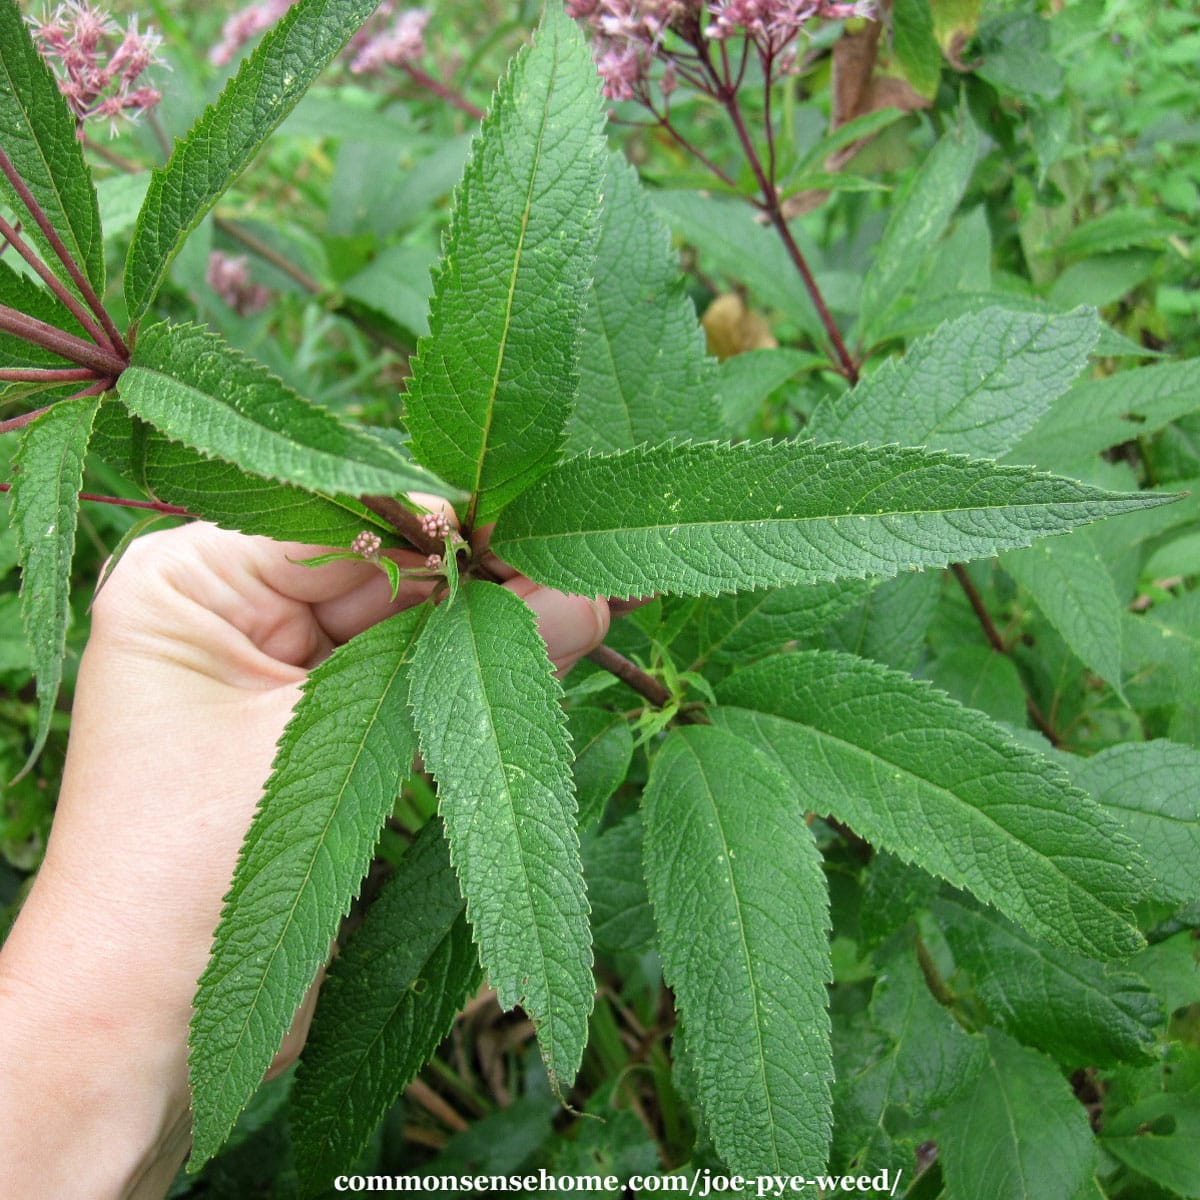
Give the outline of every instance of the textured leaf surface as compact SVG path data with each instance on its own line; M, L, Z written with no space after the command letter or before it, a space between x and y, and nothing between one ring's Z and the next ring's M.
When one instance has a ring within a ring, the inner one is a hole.
M822 403L806 432L822 440L916 445L992 458L1006 453L1081 373L1102 329L1094 309L1080 309L1064 315L1016 312L1000 308L989 308L948 323L914 344L901 359L890 359L845 396Z
M1138 844L1149 863L1154 879L1152 893L1160 899L1182 903L1200 899L1200 752L1192 747L1161 740L1113 746L1090 759L1075 761L1070 768L1074 783L1089 792L1102 807L1113 813Z
M352 497L314 494L296 487L249 475L230 463L210 459L131 418L118 402L102 405L90 449L141 486L156 499L187 508L189 512L226 528L256 535L323 546L346 546L365 528L380 534L387 546L395 540L392 527Z
M155 171L135 228L126 264L125 295L131 320L137 321L146 313L184 240L242 171L360 24L373 12L379 0L299 0L265 36L212 106L208 107L182 141L177 141L169 163Z
M1163 1019L1161 1003L1138 975L1108 967L1096 961L1041 944L995 913L974 909L950 900L937 900L933 906L958 966L971 973L976 993L987 1008L991 1021L1025 1044L1042 1049L1069 1068L1085 1065L1111 1066L1123 1061L1145 1060L1155 1037L1154 1029Z
M579 707L568 712L568 725L574 753L572 769L577 796L580 829L599 821L610 796L625 780L634 749L633 736L627 719L621 714L597 708Z
M552 1083L561 1091L569 1087L581 1062L594 990L588 909L579 854L569 741L560 707L561 692L529 608L511 592L487 582L473 582L461 591L456 602L437 607L417 646L411 698L424 759L438 781L441 813L483 965L503 1007L521 1004L534 1022Z
M1074 1197L1094 1168L1096 1152L1087 1113L1055 1066L1038 1052L1022 1046L993 1029L987 1033L988 1053L982 1070L943 1117L939 1142L948 1195L971 1200L1045 1200L1049 1197Z
M655 928L648 897L643 866L643 828L640 814L634 813L588 842L583 855L592 915L592 930L597 949L602 952L641 954L653 948L655 943Z
M328 956L330 942L358 889L382 826L410 769L417 744L406 702L412 642L427 612L419 607L371 628L339 649L311 673L279 744L273 771L246 839L215 937L213 954L198 987L190 1039L194 1124L192 1163L199 1166L216 1152L273 1058L309 985Z
M604 456L581 456L561 463L506 509L496 528L492 546L503 559L543 583L582 594L647 595L657 591L696 595L878 575L987 555L1109 515L1164 503L1164 497L1109 492L985 461L897 447L854 447L808 441L746 444L668 444Z
M983 1039L967 1034L930 993L910 943L901 939L882 956L870 1004L871 1023L888 1037L887 1045L851 1067L840 1062L834 1092L835 1148L839 1162L853 1162L862 1172L887 1164L878 1158L891 1160L889 1126L896 1123L896 1109L905 1109L905 1125L923 1120L948 1103L981 1069L985 1055Z
M1010 461L1035 463L1043 467L1062 468L1087 460L1103 450L1136 437L1155 432L1169 422L1200 408L1200 359L1172 363L1161 363L1081 383L1062 396L1008 455Z
M118 392L129 410L171 438L207 456L230 461L250 473L315 491L395 494L413 488L438 491L438 482L387 444L303 399L260 365L228 346L221 338L193 325L173 326L163 322L140 333L131 366L119 377Z
M677 436L718 437L722 431L717 398L717 363L706 356L705 338L684 287L669 231L644 194L636 173L620 153L608 156L595 275L588 298L581 349L579 399L568 426L568 448L573 451L616 451Z
M21 612L37 682L37 727L30 763L45 744L61 680L67 626L70 616L69 591L84 460L99 401L98 397L61 401L26 428L14 460L9 520L16 532L21 572Z
M1122 1162L1166 1188L1170 1192L1192 1200L1200 1196L1200 1084L1186 1090L1153 1093L1107 1120L1100 1136L1103 1147Z
M1123 609L1114 580L1087 529L1082 529L1050 545L1043 543L1005 554L1000 561L1005 570L1030 593L1040 609L1082 663L1122 693L1121 620Z
M774 657L734 673L716 688L721 707L711 711L713 721L751 740L783 769L807 810L835 816L868 840L973 893L1051 943L1106 958L1134 952L1142 942L1125 913L1143 889L1145 866L1113 817L1072 786L1063 771L1022 746L991 721L909 676L848 655L814 651Z
M760 414L769 395L799 371L823 366L823 356L787 348L768 348L736 354L720 363L717 384L726 432L732 435L743 433L755 417Z
M968 117L957 128L948 130L935 145L893 204L887 225L863 284L861 311L864 324L873 325L913 280L935 244L945 231L958 206L972 172L978 147L978 132Z
M532 47L515 58L483 125L459 189L430 313L430 335L419 342L407 399L407 420L417 458L450 482L479 497L478 515L490 514L545 470L558 455L578 384L579 332L594 258L604 164L597 74L581 34L555 5L550 5Z
M104 255L97 198L75 126L52 73L34 45L20 8L13 0L0 1L0 145L97 293L104 294ZM38 247L47 262L58 263L44 235L28 214L8 179L0 174L0 195L23 220L23 234Z
M746 1174L813 1172L824 1167L830 1133L831 1058L825 988L832 975L828 954L828 902L821 860L795 794L772 766L750 746L725 731L700 725L674 729L654 760L644 799L646 868L665 978L674 991L696 1065L705 1123L729 1168Z
M809 642L809 647L845 651L906 671L914 670L922 658L929 628L937 608L941 580L935 572L908 572L880 583L863 598L859 604Z
M851 609L871 592L874 582L866 580L847 580L828 583L804 585L769 591L719 597L705 603L700 620L701 659L719 661L743 660L779 650L789 641L813 635Z
M303 1178L313 1192L330 1184L335 1174L352 1163L389 1107L450 1030L454 1017L478 986L482 975L439 820L426 826L327 973L291 1097L293 1143Z

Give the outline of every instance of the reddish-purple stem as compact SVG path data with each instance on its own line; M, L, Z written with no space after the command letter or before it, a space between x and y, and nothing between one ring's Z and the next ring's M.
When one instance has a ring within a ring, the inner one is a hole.
M99 346L18 311L6 305L0 305L0 331L7 332L25 341L86 367L105 377L119 375L128 364L110 348Z
M34 382L49 383L82 381L95 379L95 372L88 368L8 368L0 369L0 382Z
M0 235L34 270L52 292L64 305L99 346L109 344L104 332L74 295L50 269L24 240L13 226L0 216Z
M794 265L800 274L824 328L833 346L841 367L841 372L852 385L858 381L858 368L846 347L839 330L803 255L795 241L782 211L777 189L765 172L748 130L735 92L727 90L721 98L734 126L763 197L763 209L776 229Z
M138 509L150 510L166 515L189 517L195 516L184 508L156 501L145 501L80 492L79 499L83 501L102 503L123 507ZM10 484L0 484L0 492L8 492L11 488Z
M52 249L105 331L108 348L120 355L127 361L129 352L125 342L89 281L73 258L44 211L4 151L0 147L0 167L47 240Z
M0 435L18 430L26 426L48 411L51 405L28 412L0 423Z
M485 115L485 111L474 104L466 98L420 68L406 62L401 67L417 84L444 100L475 120L481 120Z

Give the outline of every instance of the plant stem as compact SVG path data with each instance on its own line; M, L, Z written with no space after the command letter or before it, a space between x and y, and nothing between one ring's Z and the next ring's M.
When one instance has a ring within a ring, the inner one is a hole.
M751 140L735 95L730 95L725 103L763 195L763 209L782 240L789 256L800 275L841 365L841 372L852 385L858 382L858 368L847 349L837 326L803 254L795 241L782 210L777 189L765 173Z
M51 406L45 406L13 418L0 422L0 435L16 431L30 424L44 413L48 411Z
M48 267L21 236L19 232L0 216L0 235L34 270L52 292L64 305L98 345L110 345L108 338L75 296Z
M624 656L606 645L601 645L587 655L588 659L620 679L658 708L664 707L671 699L670 693L666 687Z
M122 357L122 367L128 360L129 351L120 333L88 280L69 252L44 211L4 151L0 147L0 170L4 173L79 291L87 305L96 316L104 330L108 347Z
M214 215L213 224L218 230L237 241L255 254L285 274L305 290L313 294L319 294L325 290L320 283L287 258L257 236L243 229L234 222L224 217Z
M962 563L954 563L950 568L972 607L988 641L995 652L1011 657L1010 649L999 632L983 600ZM1022 680L1022 688L1028 714L1037 727L1056 749L1062 743L1062 739L1051 723L1042 712Z
M6 305L0 305L0 331L7 332L25 341L54 353L68 360L93 369L96 373L107 377L120 375L128 364L126 358L121 357L111 348L99 346L18 311Z
M0 382L43 382L47 383L85 381L95 379L95 372L88 368L10 368L0 369Z
M486 115L484 111L466 98L420 68L405 62L401 67L416 83L475 120L480 120Z
M150 510L165 515L187 517L196 516L185 508L156 501L147 501L79 492L79 500L137 509ZM11 490L11 484L0 483L0 492L7 492Z

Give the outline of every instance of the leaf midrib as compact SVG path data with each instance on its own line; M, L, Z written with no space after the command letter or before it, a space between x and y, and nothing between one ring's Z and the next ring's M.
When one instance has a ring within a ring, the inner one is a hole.
M768 716L809 731L820 741L826 741L870 762L883 763L902 773L906 777L944 796L950 797L959 808L976 815L1015 844L1030 852L1036 860L1046 864L1069 885L1071 889L1102 908L1105 913L1115 918L1118 914L1105 906L1082 884L1066 874L1056 860L1045 855L1039 850L1008 830L987 812L959 796L948 788L916 773L912 769L892 760L881 753L870 750L805 722L773 713L730 706L753 717ZM907 861L914 862L917 858L909 852ZM1110 866L1107 859L1094 859ZM1094 940L1089 935L1087 941L1092 945ZM1077 932L1083 933L1076 923Z
M750 985L750 998L756 1017L754 1031L757 1048L757 1066L769 1117L768 1124L775 1169L780 1169L781 1161L773 1096L767 1078L767 1060L762 1038L761 1006L758 994L759 986L753 967L753 961L746 936L746 927L733 866L735 859L726 834L721 812L705 769L704 761L685 739L684 744L694 761L704 785L704 791L714 816L715 826L729 870L729 891L734 904L746 974Z
M227 1065L220 1075L220 1085L223 1095L240 1047L257 1008L273 964L294 921L301 897L305 895L317 860L324 845L335 816L339 813L346 793L369 738L399 674L408 664L407 648L400 655L377 702L366 727L345 770L344 776L336 797L330 807L329 815L316 841L303 879L297 888L278 937L260 974L260 981L251 1001L244 1010L244 1016L231 1052L227 1056Z
M475 475L465 523L469 526L474 524L479 501L484 469L489 453L488 442L496 408L496 400L506 356L508 341L512 325L512 313L538 173L541 164L545 131L555 87L551 84L546 90L521 218L519 234L508 285L502 332L497 348L496 364L487 400L480 441L480 451L475 466ZM559 56L559 46L556 38L554 47L553 62L556 73Z

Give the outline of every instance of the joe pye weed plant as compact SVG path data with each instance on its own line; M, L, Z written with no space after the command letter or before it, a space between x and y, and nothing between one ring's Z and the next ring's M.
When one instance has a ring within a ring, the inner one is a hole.
M316 406L209 327L160 316L155 304L184 243L375 7L374 0L299 0L268 33L151 179L132 231L119 299L110 299L99 207L75 119L13 0L0 0L0 236L0 379L22 411L2 427L15 448L8 506L22 570L20 607L37 681L36 755L48 734L62 677L72 560L88 455L144 494L147 519L193 517L314 547L312 562L358 555L397 575L387 549L412 546L441 584L433 599L363 632L313 670L281 742L196 993L191 1049L195 1171L219 1153L262 1078L360 890L389 817L413 837L327 971L310 1039L286 1098L297 1187L314 1195L350 1166L483 981L531 1019L560 1122L554 1163L614 1162L620 1171L710 1167L747 1176L903 1169L912 1196L1095 1198L1148 1175L1161 1194L1198 1195L1183 1138L1200 1120L1196 1044L1164 1036L1200 894L1194 707L1156 695L1153 719L1092 758L1067 754L1039 680L988 609L1019 591L1062 663L1129 710L1135 673L1165 664L1163 625L1123 612L1147 554L1196 519L1184 488L1145 486L1100 460L1114 413L1156 404L1183 363L1079 382L1092 354L1129 352L1093 310L984 298L921 326L919 274L950 228L984 142L971 103L944 104L942 134L890 207L859 288L851 332L840 329L786 206L790 189L840 188L823 159L896 118L869 113L804 156L782 145L776 105L798 69L810 19L870 16L864 8L819 3L552 3L498 85L459 182L402 406L404 437ZM810 350L709 359L662 213L604 132L607 100L647 109L652 126L759 211L798 296L793 319ZM636 600L591 664L560 682L525 603L496 584L500 562L563 591ZM970 705L932 683L916 654L896 653L896 628L929 622L944 567ZM639 1051L645 1085L586 1067L590 1025L605 1036L648 988L668 1018ZM761 401L797 370L821 380L800 436L745 440ZM719 114L749 173L740 180L694 141L684 99ZM928 4L895 4L894 31L939 56ZM1117 1072L1098 1131L1082 1102L1081 1070ZM459 524L413 506L412 491L446 496ZM436 784L436 815L397 797ZM936 1143L938 1165L918 1178L917 1144Z

